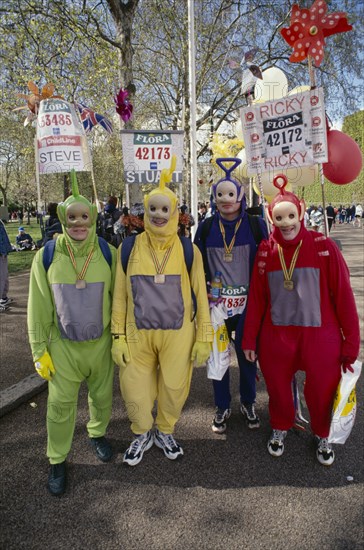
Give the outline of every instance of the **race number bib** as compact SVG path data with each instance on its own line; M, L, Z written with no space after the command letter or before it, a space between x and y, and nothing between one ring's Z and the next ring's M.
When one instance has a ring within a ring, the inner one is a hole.
M249 288L248 285L235 285L231 286L223 286L221 294L222 301L224 304L228 317L243 313L245 309L247 301L248 291Z

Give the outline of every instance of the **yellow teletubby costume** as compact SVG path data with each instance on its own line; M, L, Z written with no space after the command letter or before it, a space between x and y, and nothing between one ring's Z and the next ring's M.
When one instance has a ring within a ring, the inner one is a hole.
M205 285L202 257L197 247L193 244L193 264L189 275L186 267L182 244L177 234L178 220L178 198L164 185L171 178L175 165L175 156L169 171L162 171L159 187L146 196L144 200L145 214L144 218L145 232L137 236L128 263L126 275L122 266L120 248L118 254L112 316L112 330L114 337L112 352L114 360L120 367L120 389L125 402L133 433L137 436L124 455L124 462L134 466L139 463L145 451L155 444L162 449L168 458L175 459L184 452L172 435L189 392L194 359L199 365L209 358L213 336ZM193 307L191 295L191 285L196 297L197 307L196 321L193 319ZM154 422L152 411L156 399L158 403L155 434L151 433Z

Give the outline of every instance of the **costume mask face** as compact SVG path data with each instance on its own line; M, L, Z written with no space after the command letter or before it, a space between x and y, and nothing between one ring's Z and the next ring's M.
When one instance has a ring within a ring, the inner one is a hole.
M293 240L298 234L301 228L301 223L299 214L296 205L291 202L280 202L274 206L272 213L272 219L274 226L279 229L284 239L288 241Z
M89 233L92 223L90 213L88 206L80 202L75 202L66 207L66 230L68 234L73 240L79 241L83 241L88 238Z
M148 209L147 213L151 226L161 228L165 226L168 222L170 218L171 214L171 203L169 197L165 195L159 194L151 197L148 203Z
M240 211L245 209L245 199L244 190L240 183L231 177L231 173L241 162L241 160L236 158L220 158L215 160L217 164L225 173L225 177L212 186L212 190L216 205L221 217L227 220L234 220ZM225 163L228 163L230 166L226 168Z
M216 189L216 204L221 216L227 219L234 219L239 211L242 204L237 200L237 190L235 185L231 181L226 180L219 183Z

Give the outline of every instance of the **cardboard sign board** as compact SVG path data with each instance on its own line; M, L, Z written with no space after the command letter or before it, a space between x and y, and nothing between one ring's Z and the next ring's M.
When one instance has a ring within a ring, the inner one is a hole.
M48 99L40 102L39 112L37 120L37 155L39 170L39 174L69 172L72 168L78 171L91 171L91 160L89 155L87 143L83 128L77 116L73 105L61 99Z
M240 111L247 158L247 175L253 175L273 170L302 166L310 166L314 164L327 162L327 141L325 112L323 92L322 87L312 90L281 98L276 100L244 107Z
M176 170L173 174L173 183L182 183L182 170L184 131L167 131L123 130L121 133L124 167L125 184L159 184L161 170L165 168L170 169L172 155L175 154L177 158L177 163Z

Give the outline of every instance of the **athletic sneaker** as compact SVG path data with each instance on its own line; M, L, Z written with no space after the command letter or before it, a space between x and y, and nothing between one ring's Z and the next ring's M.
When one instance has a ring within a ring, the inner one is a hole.
M287 431L277 430L273 430L273 431L267 445L269 453L273 456L278 457L279 457L283 454L284 450L284 440L287 434Z
M156 429L154 436L154 442L156 446L162 449L166 457L171 460L174 460L183 455L183 450L181 446L177 443L172 434L166 434Z
M212 431L215 433L224 433L226 429L227 425L227 421L229 418L231 414L231 409L225 409L216 408L215 415L212 424Z
M321 438L315 435L317 446L316 455L318 460L322 465L329 466L333 464L335 457L334 452L329 442L328 443L328 438Z
M4 305L0 304L0 313L2 313L10 310L11 309L8 305Z
M153 435L150 429L149 431L136 437L131 444L124 454L123 461L124 462L131 466L135 466L142 460L144 452L152 447L153 443Z
M8 297L4 299L0 299L0 305L4 306L11 305L9 304L13 302L13 299Z
M255 404L242 403L240 408L241 412L246 419L247 424L250 429L256 429L260 427L260 421L258 416L255 411Z

